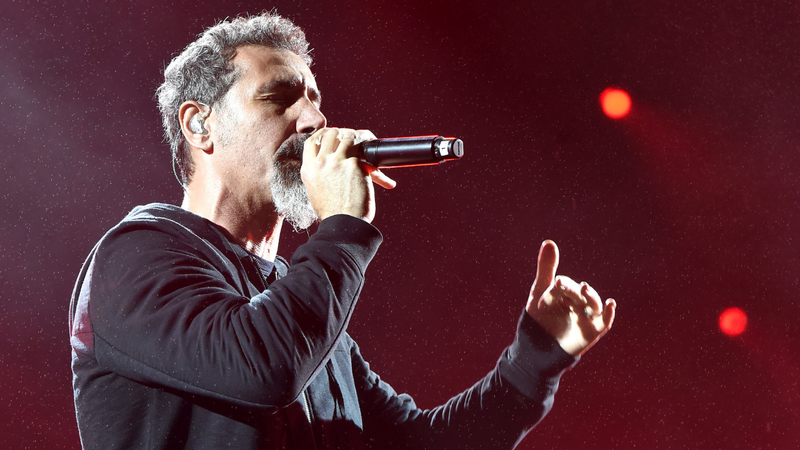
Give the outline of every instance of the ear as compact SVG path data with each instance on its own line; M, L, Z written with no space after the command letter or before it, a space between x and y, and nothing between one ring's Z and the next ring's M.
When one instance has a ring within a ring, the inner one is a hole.
M210 154L213 150L213 143L210 138L210 134L208 130L211 122L210 117L212 111L210 107L194 100L185 101L180 107L179 112L179 119L184 137L190 146L201 150Z

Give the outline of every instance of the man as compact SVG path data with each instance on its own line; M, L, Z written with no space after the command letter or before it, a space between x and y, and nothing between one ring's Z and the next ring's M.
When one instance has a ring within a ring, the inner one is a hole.
M603 305L593 288L556 275L558 253L555 244L547 240L541 247L536 279L513 344L501 356L495 369L471 388L434 410L420 411L408 395L398 395L369 368L346 329L364 280L364 273L382 238L370 223L376 212L373 183L391 189L395 182L356 158L359 143L375 137L368 131L327 128L302 31L278 15L264 14L220 23L203 34L168 66L158 96L166 132L185 194L181 207L159 204L137 207L95 246L79 276L73 296L70 321L76 411L83 448L98 449L367 449L512 448L549 410L561 374L611 327L616 304L610 299ZM276 255L283 220L303 229L318 219L318 231L294 253L290 264Z

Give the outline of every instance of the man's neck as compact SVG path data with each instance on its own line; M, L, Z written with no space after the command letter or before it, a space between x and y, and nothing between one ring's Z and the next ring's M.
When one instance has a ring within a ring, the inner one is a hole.
M216 199L211 200L206 196L193 195L191 188L187 188L181 207L186 210L205 218L222 227L230 233L237 241L241 245L251 252L269 261L274 261L277 253L283 221L283 217L272 211L268 211L257 214L248 213ZM195 200L199 198L204 200Z

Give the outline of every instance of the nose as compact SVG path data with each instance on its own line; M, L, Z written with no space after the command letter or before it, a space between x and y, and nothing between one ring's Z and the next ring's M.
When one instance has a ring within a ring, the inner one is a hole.
M297 121L297 131L300 133L311 133L326 126L327 120L318 106L309 100L305 99L303 107Z

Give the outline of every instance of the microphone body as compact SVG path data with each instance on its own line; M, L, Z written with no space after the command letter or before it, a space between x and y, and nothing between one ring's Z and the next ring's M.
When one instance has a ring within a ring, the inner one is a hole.
M435 135L424 136L389 138L383 138L364 142L358 158L377 168L410 167L413 166L439 164L445 161L456 160L463 156L463 143L460 139Z

